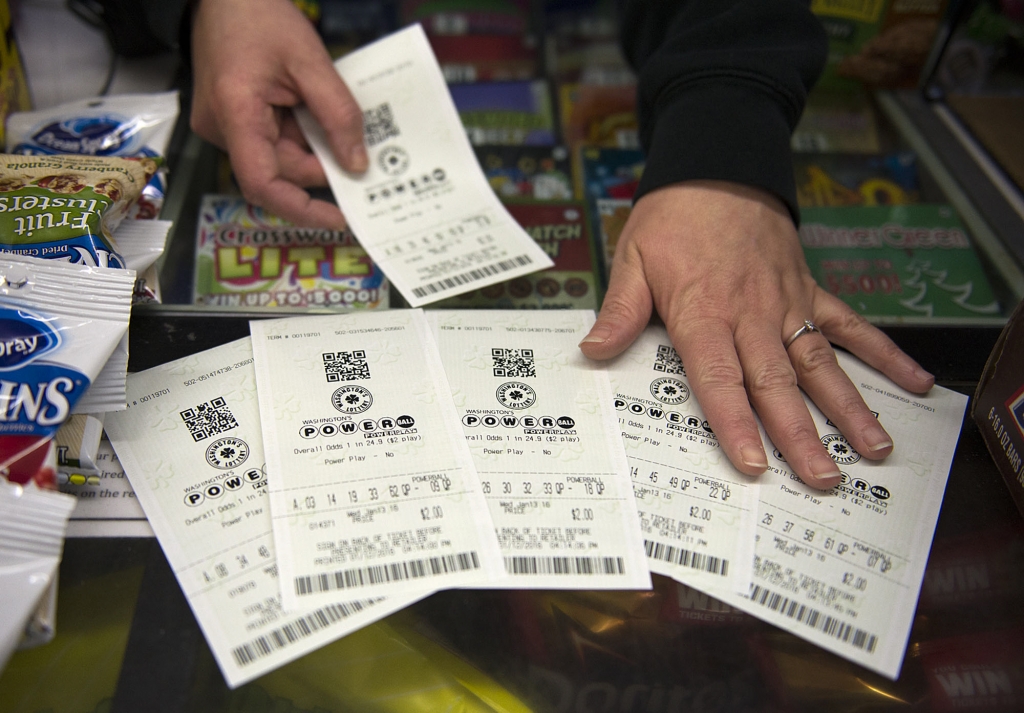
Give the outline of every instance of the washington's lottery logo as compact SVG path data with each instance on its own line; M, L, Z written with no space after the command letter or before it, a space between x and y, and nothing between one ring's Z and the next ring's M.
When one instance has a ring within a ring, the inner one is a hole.
M835 462L844 465L849 465L857 462L861 459L861 455L856 451L853 448L844 436L840 434L827 434L821 438L822 445L824 445L830 456Z
M513 382L507 382L498 387L496 394L497 399L503 406L513 409L525 409L535 404L537 399L536 394L532 387L522 382L515 381Z
M365 388L357 385L346 385L336 390L332 395L332 403L334 407L342 413L351 414L357 414L362 413L369 409L373 402L372 394Z
M650 392L657 399L663 403L671 405L677 405L686 401L689 397L690 393L688 387L681 380L665 377L653 381L650 386Z
M219 469L226 470L235 468L245 462L249 455L249 447L243 440L233 437L226 437L216 441L209 446L206 452L206 458L209 464Z
M378 157L378 163L382 170L388 175L394 177L400 175L406 171L409 165L409 157L405 150L399 147L394 146L390 146L383 149Z

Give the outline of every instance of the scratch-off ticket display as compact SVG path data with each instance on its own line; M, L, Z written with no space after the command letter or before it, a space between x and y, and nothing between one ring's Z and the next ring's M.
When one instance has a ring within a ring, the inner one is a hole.
M595 321L592 310L562 310L549 312L434 310L428 312L459 412L504 555L506 578L494 585L505 588L648 589L650 584L625 457L617 432L608 379L600 365L585 358L577 346Z
M295 608L282 606L278 583L278 565L273 540L251 344L247 338L128 377L129 410L109 414L104 427L229 685L235 687L412 603L410 599L360 599L345 601L345 591L329 602Z
M423 314L418 310L391 310L378 312L251 322L276 544L281 552L282 595L286 604L332 600L343 592L350 595L410 594L488 582L501 574L500 553L471 457L460 429L449 387Z
M198 219L194 292L194 304L222 308L277 307L355 309L387 308L389 304L389 284L383 273L367 254L349 231L297 227L238 197L223 195L205 195Z
M749 586L758 497L757 480L743 475L730 464L690 390L685 369L663 326L649 326L625 353L610 363L609 370L614 390L614 402L638 506L646 553L651 570L697 588L715 585L746 593Z

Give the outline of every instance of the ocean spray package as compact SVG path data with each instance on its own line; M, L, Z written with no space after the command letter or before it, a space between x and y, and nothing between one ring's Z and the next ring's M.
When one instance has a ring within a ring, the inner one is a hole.
M128 270L116 270L68 264L58 260L42 260L11 254L0 254L0 474L20 484L37 477L55 432L91 384L127 330L135 272Z
M92 266L125 268L126 264L116 247L112 234L159 165L155 159L130 159L66 155L37 157L0 154L0 252L12 252L32 257L61 260Z
M157 303L161 302L159 283L157 278L158 272L154 266L164 252L170 229L173 225L173 221L159 220L135 220L129 219L121 222L114 236L127 268L137 271L137 279L132 303Z
M133 291L132 304L161 302L159 285L155 277L154 264L163 251L171 221L151 220L124 220L114 234L128 270L134 270L137 275ZM73 409L74 414L86 414L124 410L126 401L125 384L129 354L128 336L127 332L118 343L88 391Z
M3 611L0 615L0 672L4 668L10 656L21 639L27 624L31 624L32 613L46 594L47 589L55 580L62 553L63 540L68 518L75 504L75 498L59 493L42 491L32 486L22 487L0 481L0 600L3 604Z
M178 91L169 91L155 94L129 94L84 99L41 110L15 113L9 116L6 123L6 152L14 154L46 155L61 154L155 158L165 156L179 112ZM166 192L167 180L166 171L162 170L152 177L129 212L129 217L149 219L159 215Z

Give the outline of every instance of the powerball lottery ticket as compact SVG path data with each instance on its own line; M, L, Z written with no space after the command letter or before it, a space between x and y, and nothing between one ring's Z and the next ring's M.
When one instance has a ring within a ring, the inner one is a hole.
M629 465L649 566L654 572L666 575L695 588L725 586L743 594L749 590L758 501L758 480L744 475L730 465L690 389L684 367L663 326L650 325L625 353L608 363L619 427Z
M229 686L236 687L410 604L411 598L336 600L311 606L282 608L270 511L251 343L247 338L127 377L128 410L106 415L106 432L192 609Z
M936 386L924 396L907 392L845 352L837 352L839 362L895 443L894 451L883 461L868 461L855 451L837 429L808 399L808 405L823 443L842 473L841 483L827 492L808 487L798 479L763 433L771 467L762 477L752 584L746 597L726 590L707 592L738 608L876 672L895 680L902 664L942 498L968 400L965 395Z
M427 311L438 346L504 556L506 577L492 585L500 588L647 589L651 586L627 465L617 427L609 382L601 365L584 357L577 346L595 321L592 310L519 311L435 310Z
M331 189L361 244L413 308L553 266L552 260L504 209L481 170L422 27L414 25L340 58L335 65L363 112L364 133L370 161L369 169L361 177L345 173L332 155L322 130L305 109L295 113L312 149L323 164Z
M429 327L421 310L391 310L383 312L307 317L251 322L275 539L279 550L283 600L286 605L336 600L340 591L350 595L406 595L487 582L502 574L500 550Z

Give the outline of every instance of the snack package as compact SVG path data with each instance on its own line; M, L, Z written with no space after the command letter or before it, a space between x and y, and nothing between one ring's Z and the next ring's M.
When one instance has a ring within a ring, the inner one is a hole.
M161 302L161 296L155 263L162 253L172 221L155 220L125 220L119 225L115 236L126 266L137 274L133 290L132 304ZM86 414L122 410L126 406L125 383L129 353L128 337L127 332L118 343L91 386L73 410L75 414Z
M68 154L146 158L164 157L179 113L178 91L169 91L164 93L119 95L84 99L41 110L14 113L8 117L6 125L6 152L14 154L41 155ZM130 210L129 217L149 219L157 217L162 207L167 187L166 170L161 170L151 178Z
M137 275L133 303L161 303L161 296L156 263L164 252L168 234L174 222L161 220L135 220L127 219L120 224L114 236L128 269L136 270Z
M127 332L135 272L128 270L113 270L3 253L0 257L0 431L0 473L18 484L33 480L41 485L55 487L55 470L43 467L48 456L52 456L54 434L92 383L117 344Z
M21 640L27 624L31 627L31 614L46 595L47 589L55 580L62 551L64 534L68 518L75 504L75 498L60 493L43 491L31 486L23 487L0 481L0 602L4 602L0 614L0 672L5 666L10 656ZM48 609L51 601L44 601L44 609Z
M56 432L54 443L56 451L58 472L68 474L81 474L83 478L87 475L98 475L97 457L100 441L103 431L103 414L72 414Z
M54 259L91 266L125 268L126 264L116 245L112 235L158 167L156 159L131 159L67 155L32 157L3 154L0 158L0 252L10 252L37 258Z

